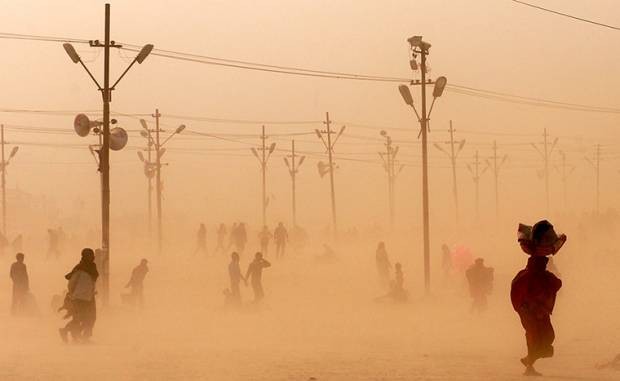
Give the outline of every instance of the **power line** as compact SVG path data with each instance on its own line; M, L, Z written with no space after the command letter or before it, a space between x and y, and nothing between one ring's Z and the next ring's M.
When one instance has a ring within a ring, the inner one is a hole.
M533 8L547 12L562 16L576 20L588 23L595 25L604 27L615 30L620 30L620 27L618 27L598 22L583 18L564 13L546 8L532 4L517 0L512 0L513 2Z

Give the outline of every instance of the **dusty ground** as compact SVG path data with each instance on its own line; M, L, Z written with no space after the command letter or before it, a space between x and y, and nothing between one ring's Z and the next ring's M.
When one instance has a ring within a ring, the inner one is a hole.
M329 265L316 264L310 254L292 256L265 271L265 282L268 298L260 308L248 306L241 311L226 309L220 291L226 287L226 258L196 258L179 254L176 260L151 258L151 272L147 280L147 306L142 312L121 307L117 295L135 259L117 260L115 265L124 272L113 279L115 294L111 308L100 312L92 345L67 345L60 342L56 331L63 321L47 308L51 292L63 288L62 275L73 259L67 258L60 265L34 259L29 263L33 287L43 311L41 317L11 318L7 313L10 294L5 291L1 299L0 328L0 380L307 380L313 377L320 380L521 380L522 365L517 361L525 352L523 332L508 300L509 281L524 257L519 257L497 268L497 280L489 311L481 316L470 314L467 296L458 279L446 284L437 273L432 295L426 298L421 290L419 260L403 260L412 300L406 305L377 304L372 299L380 294L373 266L373 249L346 249L339 262ZM620 372L596 369L594 365L612 359L620 350L617 316L620 306L616 296L615 259L602 256L604 264L593 269L591 261L559 261L565 283L553 318L557 334L555 358L540 361L538 368L549 380L617 380ZM393 260L409 258L403 252L392 250ZM3 290L9 290L8 280L2 280ZM246 300L251 296L250 289L243 289ZM247 262L247 256L242 259L243 268Z

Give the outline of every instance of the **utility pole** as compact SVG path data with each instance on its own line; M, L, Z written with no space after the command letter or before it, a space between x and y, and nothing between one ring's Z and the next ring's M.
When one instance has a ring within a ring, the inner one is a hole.
M593 161L587 157L585 158L588 163L595 169L596 179L596 206L595 210L598 215L600 211L600 172L601 150L601 145L597 143L595 153Z
M160 126L160 119L162 115L157 108L154 114L150 115L155 119L155 129L149 129L147 122L143 119L139 119L143 129L142 136L148 139L148 157L145 159L139 151L138 155L145 164L145 174L149 180L148 189L149 203L148 201L149 213L149 236L151 232L152 205L151 203L152 183L152 178L155 177L156 204L157 222L157 246L158 254L162 254L163 248L163 221L162 204L163 182L161 178L161 169L163 165L167 165L167 163L162 164L161 159L166 150L163 146L174 136L182 132L187 127L183 124L179 125L162 143L160 139L162 132L166 132ZM152 148L154 148L155 158L154 164L151 155ZM155 133L155 138L151 137L153 132Z
M479 183L481 175L488 169L488 166L480 171L480 165L481 163L479 158L479 154L478 150L476 150L473 163L466 165L471 174L475 185L475 218L477 222L479 219Z
M261 142L261 146L257 149L261 151L261 154L259 155L256 148L251 148L251 151L258 160L261 168L262 180L262 225L267 226L266 213L268 202L266 191L266 172L268 159L275 149L276 143L272 143L269 147L266 147L266 141L268 137L265 133L265 127L263 124L262 128L262 132L260 136Z
M453 127L452 120L450 120L450 126L449 130L450 136L450 141L444 142L450 146L450 153L445 150L438 144L434 142L434 146L439 150L447 154L451 162L452 171L453 194L455 206L455 217L458 225L459 219L459 212L458 191L457 187L456 166L456 160L458 155L463 148L465 144L465 140L458 141L458 147L455 149L454 133L455 131Z
M291 155L285 156L284 161L288 169L292 182L292 216L293 226L296 227L297 225L296 200L296 176L302 163L304 162L305 156L296 155L295 148L295 142L296 141L292 140ZM297 163L297 158L300 160ZM290 158L290 164L288 159L288 158Z
M493 143L493 156L491 157L492 163L487 158L487 165L492 168L494 175L495 194L496 218L497 222L499 219L499 191L498 187L499 179L499 173L501 168L505 163L508 157L507 155L504 155L498 163L499 158L497 151L498 149L496 140Z
M155 149L156 155L155 159L156 177L156 200L157 222L157 244L158 254L162 254L163 237L162 236L162 191L161 168L161 156L162 156L160 140L160 119L161 115L158 109L156 109L154 114L151 116L155 118L156 125L155 132Z
M334 165L333 156L334 148L335 144L344 131L346 127L342 126L334 140L331 135L336 133L330 129L332 121L329 118L329 112L326 112L326 119L324 123L327 129L323 130L315 130L318 137L326 147L328 155L328 169L330 177L331 208L332 214L332 221L334 237L337 241L338 237L338 230L336 208L334 177L335 163ZM319 173L322 174L321 163L320 161L319 166ZM327 140L323 139L323 134L327 134Z
M561 162L561 170L556 165L555 170L560 174L563 185L563 196L564 206L565 210L568 207L567 202L567 182L568 178L575 168L574 166L567 166L566 159L566 155L564 151L560 150L559 153L562 159Z
M81 64L102 94L103 102L103 131L98 134L103 135L101 147L97 151L99 158L99 169L101 173L102 209L102 245L101 250L102 268L100 272L102 274L103 306L108 305L109 297L109 278L110 234L109 224L110 220L110 167L109 163L110 143L110 112L111 92L136 62L142 64L153 48L152 44L145 45L134 59L116 81L110 87L110 48L119 48L123 47L110 40L110 4L105 4L105 16L104 41L102 45L99 40L89 40L90 47L104 47L104 83L103 88L98 82L84 63L70 43L64 43L63 47L73 62ZM87 125L77 125L81 130L80 135L85 136L89 133L91 125L88 119L76 118L76 122L80 120ZM125 137L125 142L115 149L122 149L126 143ZM118 132L126 137L126 133L124 130ZM87 134L81 135L82 131Z
M99 166L101 173L102 197L102 245L101 249L103 257L102 281L103 297L103 304L108 306L109 300L110 238L110 165L109 161L110 145L110 105L111 99L110 76L110 47L118 48L123 47L110 40L110 4L105 4L105 14L104 43L103 45L97 40L89 42L91 47L104 47L104 82L102 90L103 106L103 135L101 148L99 152Z
M140 131L142 136L147 139L147 147L143 150L147 152L147 158L143 157L142 151L138 151L138 156L144 164L144 173L147 180L147 192L148 214L148 222L147 231L148 229L149 242L151 242L152 236L152 181L155 174L155 167L152 161L152 151L155 143L152 137L152 130L148 126L145 120L141 119L140 121L144 130Z
M387 174L388 182L388 198L389 212L390 226L392 230L394 229L395 217L395 183L397 175L396 168L396 157L399 151L399 146L394 147L392 139L387 133L388 132L382 130L379 134L387 140L384 144L386 148L385 152L379 152L379 155L383 161L383 166ZM404 166L400 166L398 172L402 171Z
M423 214L424 276L426 293L430 294L430 232L429 209L428 174L428 156L427 137L428 133L430 116L435 102L442 94L447 83L447 78L443 76L438 77L434 82L426 79L427 70L426 61L431 44L423 40L421 36L413 36L407 40L411 46L412 58L409 63L412 70L419 70L421 74L421 80L412 81L410 85L421 85L422 111L421 117L415 108L412 95L408 86L404 85L399 85L399 91L405 103L412 108L420 124L420 134L422 138L422 182ZM431 106L427 113L426 85L434 83L434 88L432 93L433 99ZM419 67L416 60L418 53L421 57L421 64Z
M547 130L545 127L543 134L542 150L537 145L533 143L531 144L538 152L541 156L544 162L544 175L545 187L546 207L546 211L548 215L550 211L550 205L549 182L549 171L550 157L559 139L556 137L550 147L549 146Z

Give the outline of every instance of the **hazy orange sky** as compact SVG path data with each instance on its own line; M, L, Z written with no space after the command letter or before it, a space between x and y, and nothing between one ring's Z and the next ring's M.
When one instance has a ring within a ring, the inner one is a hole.
M112 2L112 39L139 45L152 42L157 48L272 64L410 78L407 37L419 34L432 43L430 60L431 76L446 75L449 83L527 96L581 104L615 107L620 96L618 65L620 36L617 32L527 8L508 1L355 1L146 1ZM336 179L342 219L349 224L361 217L368 223L386 221L385 177L376 152L383 147L378 131L383 127L401 144L401 160L413 165L401 174L398 193L404 219L419 221L419 147L414 117L400 99L396 84L299 77L247 71L176 61L151 55L142 65L136 65L116 88L111 109L117 112L147 114L159 107L166 127L185 123L191 131L227 134L258 134L261 124L199 122L165 117L172 114L269 121L319 121L328 110L337 127L347 123L347 133L336 148L340 155L367 160L377 160L377 164L340 160ZM545 127L577 168L571 179L573 199L579 199L578 211L591 209L593 201L592 187L576 185L593 183L593 172L583 158L593 153L595 143L604 144L602 207L614 206L618 185L618 114L589 113L500 102L446 91L433 110L431 141L446 141L448 121L453 119L458 139L468 139L458 168L463 210L472 213L472 179L464 167L477 149L488 158L492 139L497 139L501 153L511 156L501 176L505 204L523 202L540 208L542 200L532 194L543 187L535 172L539 169L538 154L527 144L540 141ZM259 166L249 152L250 145L180 135L171 142L166 157L171 165L164 168L166 207L183 213L189 200L198 200L192 211L209 215L209 222L246 214L259 221ZM23 41L0 39L2 54L0 109L98 110L102 100L83 69L71 63L59 43ZM88 150L23 144L8 173L9 189L17 186L28 192L68 201L80 194L94 212L98 202L98 178ZM103 1L1 1L0 31L88 39L103 39ZM121 210L145 211L145 181L135 147L144 146L136 119L119 117L122 126L131 131L128 149L112 154L113 214ZM52 116L0 112L0 121L9 126L40 126L69 132L65 134L39 134L8 128L8 142L82 144L95 143L95 138L82 139L72 133L72 115ZM316 156L308 160L300 174L300 213L306 220L328 223L328 183L316 174ZM620 25L620 6L617 1L545 1L535 3L614 25ZM452 203L448 162L442 153L431 148L431 184L433 195L434 213L449 215ZM289 219L289 179L281 157L272 157L269 194L273 194L272 219ZM98 78L102 78L102 51L77 43L77 50ZM309 132L322 125L266 125L269 133ZM129 51L112 52L114 80L133 57ZM299 150L323 151L315 135L299 137ZM490 199L493 189L488 173L480 184L483 200ZM561 199L561 186L553 172L552 196ZM278 148L289 148L289 138L278 138ZM201 152L182 152L180 148L198 148ZM355 124L377 126L366 129Z

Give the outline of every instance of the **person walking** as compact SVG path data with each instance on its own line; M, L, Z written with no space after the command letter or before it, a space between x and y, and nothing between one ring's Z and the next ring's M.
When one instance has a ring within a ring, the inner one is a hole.
M81 253L81 260L65 277L68 281L68 296L72 307L72 320L64 327L59 329L59 334L64 342L68 341L69 332L75 342L84 342L90 340L96 319L95 284L99 275L94 259L94 251L89 248L84 248Z
M276 245L276 258L281 258L284 256L286 245L288 241L289 235L288 237L288 232L281 221L278 225L274 231L274 238Z
M11 310L11 314L15 316L23 314L26 310L27 301L29 290L29 279L26 265L24 263L24 259L25 257L23 253L18 253L16 256L16 261L11 265L10 272L10 277L13 283L13 289Z
M217 236L217 242L216 246L214 250L214 255L221 251L225 253L225 250L224 243L227 233L227 229L225 224L221 223L218 228L216 232Z
M378 246L377 246L375 258L376 262L376 266L380 282L382 286L389 287L390 283L390 274L391 266L385 246L385 242L379 242Z
M263 226L263 227L260 233L259 234L259 238L261 251L266 257L268 254L269 244L271 240L272 236L272 234L269 230L267 226Z
M198 230L197 235L197 245L194 254L198 254L200 252L204 253L206 255L208 254L207 245L207 231L206 227L204 223L201 223Z
M250 280L253 289L254 295L254 302L260 302L264 297L264 292L262 284L262 273L263 269L271 266L270 262L264 259L262 253L258 252L255 255L255 259L251 262L246 273L245 278L246 280Z
M238 253L233 252L231 256L231 261L228 267L229 274L230 280L230 296L232 301L237 304L241 304L241 297L239 284L243 280L247 286L247 279L243 275L240 268L240 258Z
M493 286L494 269L490 267L484 266L484 258L477 258L474 264L467 269L466 274L466 278L468 282L470 294L472 298L472 302L471 311L480 313L486 310L488 302L487 301L487 296L491 293Z
M142 259L140 263L132 271L131 276L128 282L125 286L125 288L131 288L130 294L128 296L128 300L130 304L140 306L138 307L143 307L144 301L144 297L143 293L144 289L144 280L149 270L148 266L148 262L146 259Z
M557 293L562 286L562 281L547 269L548 260L547 255L555 255L567 239L565 235L558 236L549 222L543 219L532 227L524 225L519 225L518 239L523 251L530 255L528 259L526 268L518 272L511 284L511 302L514 309L518 314L525 333L527 348L527 355L520 360L526 368L524 375L533 376L542 375L534 369L534 364L538 359L552 357L554 353L553 343L555 338L555 334L550 318L554 308Z

